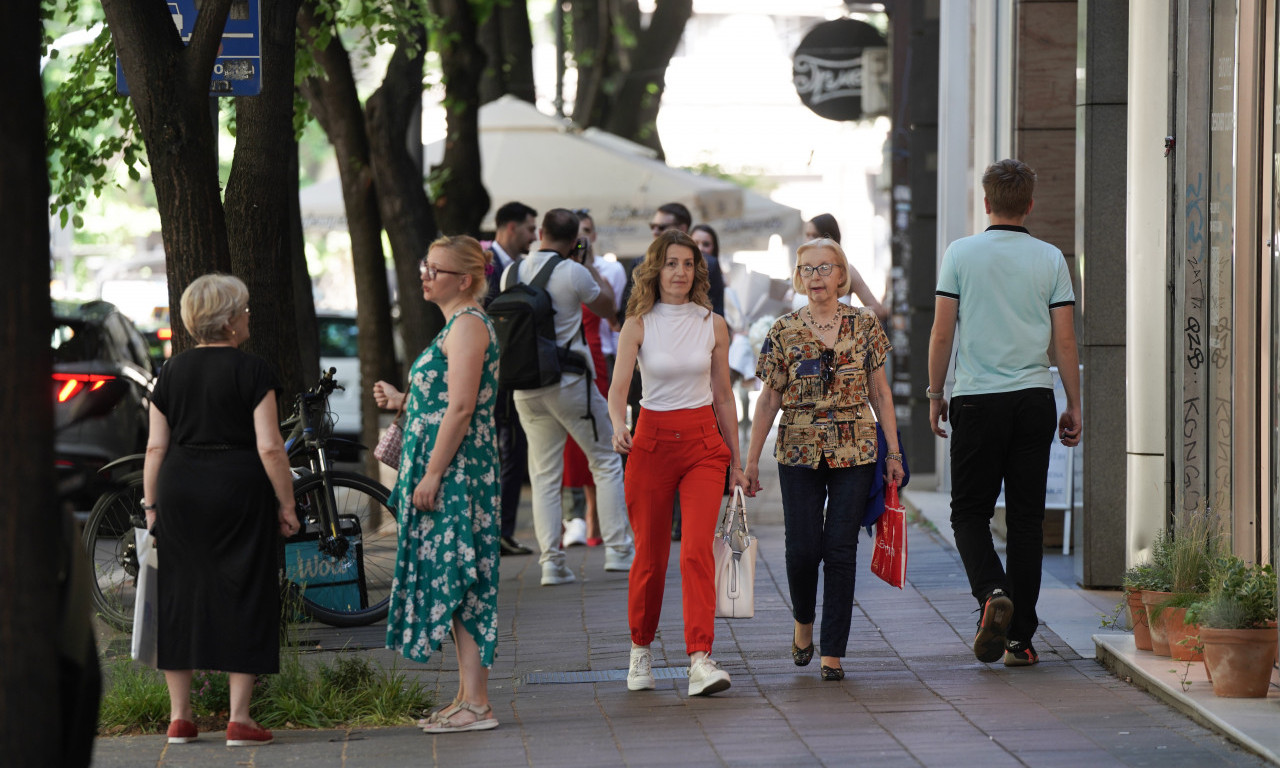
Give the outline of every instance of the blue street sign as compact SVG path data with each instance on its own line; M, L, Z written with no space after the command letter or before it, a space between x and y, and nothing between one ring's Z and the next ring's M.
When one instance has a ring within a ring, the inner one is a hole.
M210 95L231 97L259 95L262 87L259 0L232 0L219 52L211 74ZM178 0L167 3L175 25L184 43L189 43L197 15L195 0ZM128 96L129 90L117 56L117 91Z

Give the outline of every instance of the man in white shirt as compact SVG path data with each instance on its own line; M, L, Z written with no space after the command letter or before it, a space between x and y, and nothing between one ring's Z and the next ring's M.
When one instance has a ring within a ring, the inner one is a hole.
M495 410L501 465L501 530L500 549L504 556L531 554L532 550L517 541L514 536L522 487L527 478L527 442L509 391L499 388ZM494 256L495 277L490 281L485 306L499 293L499 277L508 266L522 259L537 236L536 210L522 203L513 201L500 206L495 214L496 237L491 245Z
M602 321L600 332L602 352L611 367L616 356L618 333L620 329L619 315L622 308L621 303L627 282L627 275L625 267L616 261L605 259L596 250L597 234L593 218L587 208L572 211L580 218L580 236L586 237L591 245L590 250L593 265L598 273L608 281L614 293L615 301L615 313L601 317Z
M561 538L563 454L566 437L571 434L587 456L597 490L600 522L606 550L605 571L629 571L634 552L627 526L622 461L612 447L612 428L606 401L586 375L565 373L557 384L514 392L514 403L528 440L528 468L531 481L534 523L541 550L542 585L556 585L575 581L574 573L565 565ZM542 249L516 264L520 282L530 283L549 258L557 254L570 258L554 268L546 287L555 308L556 345L581 355L589 372L593 372L591 357L581 330L581 305L604 318L615 308L613 289L585 257L586 249L576 248L580 223L574 213L566 209L551 209L544 217L539 235Z

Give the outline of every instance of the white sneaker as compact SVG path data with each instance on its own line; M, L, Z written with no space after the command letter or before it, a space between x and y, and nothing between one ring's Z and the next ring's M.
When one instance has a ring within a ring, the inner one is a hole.
M628 572L631 568L634 557L634 547L629 546L624 549L620 549L611 547L606 550L604 570L616 572Z
M566 584L574 582L576 578L574 574L563 562L558 562L553 560L542 563L542 573L541 586Z
M627 679L627 686L630 691L651 690L655 689L655 682L652 672L652 658L650 648L646 647L633 647L631 651L629 669Z
M577 545L585 545L586 541L586 521L582 518L575 518L568 521L564 524L564 532L562 540L562 547L566 548Z
M730 687L730 678L728 673L718 668L718 664L707 655L698 661L691 664L688 676L688 696L706 696L726 690Z

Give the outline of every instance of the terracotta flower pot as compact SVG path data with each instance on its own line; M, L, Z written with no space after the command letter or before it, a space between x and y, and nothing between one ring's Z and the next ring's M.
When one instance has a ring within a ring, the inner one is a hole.
M1142 600L1148 619L1148 624L1152 640L1152 652L1158 656L1170 656L1169 642L1163 612L1158 613L1155 620L1150 619L1154 608L1171 598L1173 593L1143 590L1142 595Z
M1201 627L1200 636L1204 648L1206 666L1211 672L1212 684L1215 695L1222 697L1243 697L1262 698L1267 696L1277 652L1277 632L1272 628L1232 630Z
M1125 593L1135 645L1138 650L1152 651L1152 640L1145 608L1142 602L1141 591L1132 590Z
M1197 649L1198 645L1199 626L1185 623L1186 607L1171 608L1167 606L1160 615L1165 624L1170 654L1174 659L1184 661L1199 661L1203 659L1203 653Z

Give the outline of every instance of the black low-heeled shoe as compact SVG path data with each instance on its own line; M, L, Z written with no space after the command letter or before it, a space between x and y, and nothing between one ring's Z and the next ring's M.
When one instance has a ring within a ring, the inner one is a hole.
M821 679L825 681L840 681L844 679L845 673L842 667L830 667L826 665L822 665L820 671Z
M810 662L814 654L814 644L810 643L807 648L800 648L793 642L791 652L795 666L807 666Z

